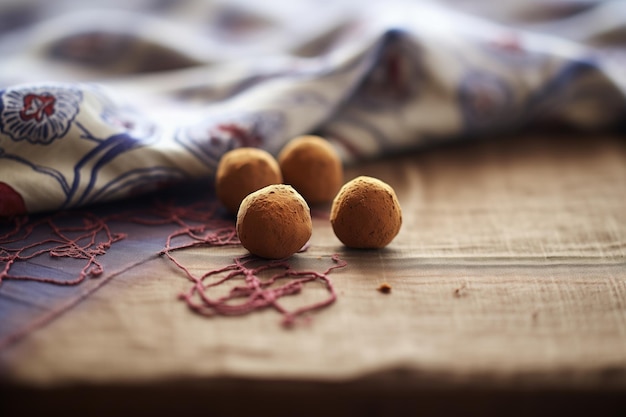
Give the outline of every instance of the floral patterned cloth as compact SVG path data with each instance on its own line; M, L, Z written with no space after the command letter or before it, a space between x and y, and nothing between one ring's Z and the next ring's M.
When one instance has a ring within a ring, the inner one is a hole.
M379 2L307 0L298 2L268 1L148 1L79 1L7 0L0 6L0 89L0 216L73 207L121 198L193 178L211 177L222 153L239 146L258 146L276 154L288 139L300 134L318 133L333 141L345 162L408 150L426 143L512 131L530 125L548 124L586 130L620 126L625 116L626 70L626 2L567 0L515 2L491 10L478 0L459 10L454 0L437 3L399 0Z

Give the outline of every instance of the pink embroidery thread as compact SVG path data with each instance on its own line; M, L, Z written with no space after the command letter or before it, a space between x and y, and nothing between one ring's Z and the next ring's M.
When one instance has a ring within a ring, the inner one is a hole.
M0 273L0 285L5 279L34 281L59 285L75 285L80 283L88 276L96 277L102 274L104 270L97 257L106 253L112 244L126 237L124 233L112 233L106 218L101 218L89 213L82 213L82 226L58 226L57 221L69 214L59 213L28 224L26 217L14 218L14 229L0 236L0 262L4 265ZM86 263L75 279L67 281L50 278L11 274L11 268L17 262L30 260L47 253L52 258L64 258L85 259ZM50 230L50 238L13 248L5 245L23 241L29 238L37 228L47 226Z
M190 290L185 293L180 294L179 298L185 301L192 311L205 316L223 315L228 316L244 315L260 309L271 307L283 315L282 324L287 327L293 326L298 318L309 312L323 308L332 304L336 299L336 292L328 276L333 270L344 267L348 264L335 253L331 258L335 264L321 273L313 271L297 271L293 269L287 260L266 261L259 266L251 266L258 258L248 255L235 258L233 263L222 268L211 270L199 276L195 275L173 257L171 253L174 249L167 249L163 252L177 267L181 269L193 284ZM300 293L305 284L318 279L323 282L329 294L326 299L291 311L287 310L279 303L279 299L285 296ZM210 289L225 283L237 277L244 277L244 286L234 286L226 296L211 299L206 292ZM273 269L282 269L282 272L275 274L266 280L261 280L259 273ZM220 274L226 274L215 282L205 283L208 278ZM282 285L271 287L283 278L292 278ZM234 305L229 302L242 298L246 299L238 304ZM193 301L195 294L199 296L200 302Z
M189 269L173 256L173 252L205 245L213 246L238 245L239 241L232 221L216 218L217 204L203 202L182 206L169 202L158 202L149 210L133 211L100 217L88 212L61 212L30 222L26 216L14 217L11 229L0 236L0 286L3 280L20 280L67 286L80 284L88 277L97 277L103 274L104 268L98 259L114 244L127 237L126 233L114 233L109 226L110 222L130 222L147 226L176 225L180 227L167 236L164 248L158 255L167 257L193 284L190 290L179 296L193 312L204 316L225 316L244 315L270 306L282 315L282 324L287 327L294 325L297 319L309 313L331 305L338 298L328 275L334 270L348 265L335 254L331 258L334 264L322 272L293 270L288 260L266 261L248 254L235 258L232 264L206 272L199 276L193 274ZM85 261L76 278L68 280L12 274L12 267L18 262L25 262L46 254L50 257L80 259ZM18 340L33 330L44 325L85 298L113 277L109 276L77 298L65 303L57 309L41 316L26 327L0 341L0 349ZM289 311L278 302L281 297L301 293L305 284L317 280L323 283L329 295L324 300ZM210 298L207 291L237 278L243 278L244 285L235 285L225 297ZM47 238L23 245L40 227L48 227ZM282 270L265 280L260 279L259 274L274 269ZM225 274L216 281L206 283L208 278ZM62 225L71 216L73 225ZM288 279L283 285L276 285L281 279ZM172 244L177 239L184 240L179 245ZM238 305L232 303L243 299Z

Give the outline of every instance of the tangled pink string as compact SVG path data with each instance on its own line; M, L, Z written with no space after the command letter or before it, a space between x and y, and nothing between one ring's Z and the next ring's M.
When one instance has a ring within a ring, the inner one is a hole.
M2 268L0 272L0 285L4 279L34 281L58 285L76 285L80 283L88 276L97 277L104 272L103 266L97 259L100 255L104 255L111 245L125 238L126 234L112 232L105 218L100 218L90 213L81 213L81 226L62 226L58 224L59 219L67 217L69 213L58 213L30 223L25 217L14 219L14 228L8 232L0 236L0 264ZM18 262L25 262L46 254L54 258L66 258L83 259L87 261L74 280L62 280L51 278L12 274L11 269ZM30 243L15 247L10 246L28 240L39 227L47 227L50 231L47 238Z
M253 266L259 259L250 255L235 258L233 264L217 269L210 270L199 276L193 274L173 257L170 249L163 252L176 266L182 270L193 284L190 290L179 295L180 299L185 300L190 309L199 314L207 316L222 315L226 316L243 315L263 308L272 307L283 315L282 324L287 327L294 325L297 318L309 312L323 308L333 303L336 299L336 293L328 275L332 271L346 266L346 262L342 260L335 253L331 258L335 264L322 272L294 270L287 260L266 261L259 266ZM324 300L289 311L279 303L279 299L285 296L301 293L305 284L315 280L322 281L330 295ZM234 286L226 296L212 299L207 294L209 289L223 284L238 277L244 277L244 286ZM259 276L261 272L274 269L282 270L264 281ZM220 274L226 274L214 282L204 283L208 278ZM279 280L286 278L292 278L281 285L273 287ZM235 305L231 304L232 300L243 299L244 301ZM193 301L195 294L199 296L200 302Z
M336 293L328 276L334 269L345 267L347 263L334 254L331 258L335 264L322 272L293 270L288 260L264 261L250 255L237 257L232 264L208 271L199 276L194 275L189 269L173 256L172 252L200 246L240 245L233 222L216 217L217 206L216 202L200 202L188 205L178 205L171 202L156 202L152 209L125 212L106 216L98 216L89 212L59 212L31 222L25 217L14 218L11 229L0 235L0 286L4 280L20 280L67 286L78 285L88 277L94 278L103 274L104 268L99 259L114 244L127 237L126 233L112 232L110 222L127 222L149 226L174 225L179 227L167 236L165 247L159 254L168 258L193 284L189 291L180 295L192 311L205 316L223 315L227 316L248 314L257 310L270 307L282 314L284 326L292 326L298 317L330 305L336 300ZM46 255L50 257L80 259L86 261L75 278L68 280L37 276L14 274L12 270L17 263L30 261L37 257ZM278 302L281 297L300 293L306 283L318 280L324 283L329 295L325 300L288 311ZM245 285L235 285L226 296L213 299L208 296L208 290L240 277ZM42 318L23 331L20 336L44 324L97 289L100 285L84 294L77 300ZM27 243L38 228L47 228L46 238ZM265 280L258 277L260 273L277 268L282 271ZM206 283L208 278L220 274L225 275L214 282ZM182 243L174 246L173 241L183 239ZM278 280L287 279L283 285L277 285ZM67 225L70 216L74 225ZM232 302L244 299L238 305ZM0 345L6 345L7 338ZM15 340L14 334L10 339Z

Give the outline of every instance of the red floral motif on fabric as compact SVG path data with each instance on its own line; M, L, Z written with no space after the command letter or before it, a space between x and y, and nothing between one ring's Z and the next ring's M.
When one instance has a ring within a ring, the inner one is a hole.
M28 94L24 96L23 103L23 107L19 114L21 119L25 121L32 119L34 119L39 123L44 117L50 117L54 112L54 107L56 100L54 96L46 94L41 95L33 94Z
M0 91L0 132L6 134L14 141L26 141L32 144L47 145L65 136L78 113L82 99L82 91L71 85L60 84L45 86L19 86Z

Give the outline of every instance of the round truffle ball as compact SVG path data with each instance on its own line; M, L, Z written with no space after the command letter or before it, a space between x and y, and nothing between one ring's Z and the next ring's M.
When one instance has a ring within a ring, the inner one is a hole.
M242 201L247 195L268 185L282 183L282 176L279 165L273 156L266 151L256 148L243 147L229 151L222 156L217 167L215 183L217 197L231 213L236 214Z
M281 184L277 185L270 185L248 195L241 203L237 217L236 229L242 245L253 254L264 258L275 259L280 259L288 257L299 251L307 242L310 238L312 233L312 222L309 208L304 198L289 185Z
M295 138L286 144L278 156L278 161L284 178L284 182L293 186L305 199L310 205L331 202L343 183L343 166L338 154L329 142L318 136L307 135Z
M343 186L333 201L331 209L330 218L334 233L343 244L352 248L382 248L389 244L398 233L402 222L402 216L401 209L394 190L389 185L378 179L365 176L360 176L350 181Z

